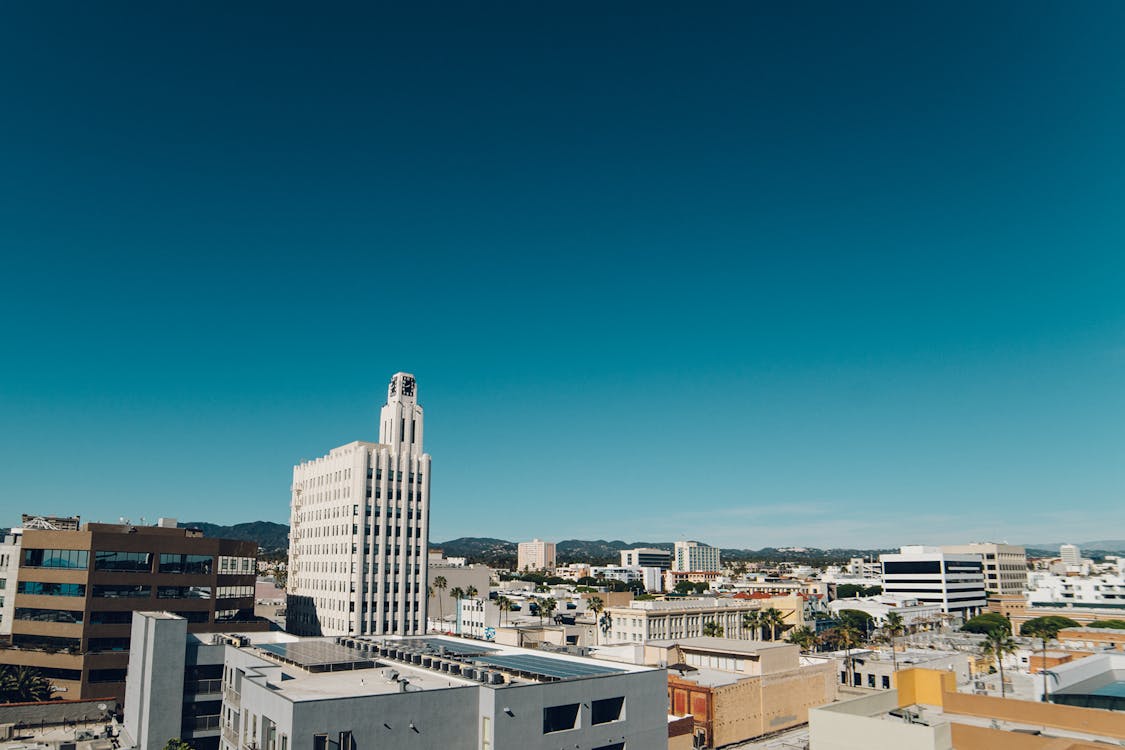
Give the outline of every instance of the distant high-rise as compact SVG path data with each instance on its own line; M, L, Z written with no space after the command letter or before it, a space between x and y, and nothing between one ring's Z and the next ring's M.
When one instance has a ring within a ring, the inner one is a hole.
M537 538L529 542L519 542L517 550L517 569L523 571L544 571L553 572L556 568L556 543L542 541Z
M380 416L379 443L356 441L331 450L326 456L294 466L292 486L287 628L297 634L417 634L426 632L428 518L431 456L423 452L423 410L417 401L417 383L411 374L399 372L392 377Z
M982 557L985 587L988 592L1005 595L1022 595L1027 585L1027 562L1025 548L1021 546L987 542L976 542L962 545L947 545L940 548L945 552L956 554L978 554Z
M1063 564L1076 567L1081 565L1081 552L1079 547L1072 544L1062 544L1060 547L1060 557Z
M720 549L694 541L677 541L674 545L674 556L672 562L672 570L679 572L714 571L721 571Z

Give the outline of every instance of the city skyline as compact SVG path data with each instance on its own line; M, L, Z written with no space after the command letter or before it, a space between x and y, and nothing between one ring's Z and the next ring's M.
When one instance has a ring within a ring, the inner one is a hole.
M105 520L171 517L220 523L287 519L293 466L351 440L375 440L387 374L411 371L425 387L428 453L434 456L430 538L701 540L717 546L887 547L989 540L1017 543L1122 538L1125 437L1125 221L1121 217L1125 68L1116 37L1125 9L1107 4L1025 11L1015 2L972 8L714 6L706 11L654 4L643 12L578 5L566 17L528 8L428 18L356 7L309 15L289 6L270 14L184 7L90 8L6 7L0 29L0 79L10 107L0 131L0 245L5 251L6 366L0 370L0 449L5 467L4 526L25 511Z

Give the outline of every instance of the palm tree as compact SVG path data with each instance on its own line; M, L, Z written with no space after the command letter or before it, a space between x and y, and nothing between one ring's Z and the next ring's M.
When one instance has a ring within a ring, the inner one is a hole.
M763 613L759 610L751 610L753 611L744 612L742 616L742 627L750 631L752 640L760 640L761 634L761 629L764 624L763 617Z
M557 608L557 601L553 598L548 598L540 602L539 609L541 624L545 616L547 619L552 617Z
M597 625L599 621L599 615L605 608L605 603L599 596L591 596L588 600L587 605L588 609L594 613L595 624ZM596 626L595 633L595 644L596 646L598 641L597 632L598 628Z
M720 624L712 620L703 623L702 632L705 637L722 637L724 633L724 627Z
M889 642L891 648L893 668L893 672L897 672L897 655L895 649L895 638L905 632L905 627L903 619L897 612L889 612L884 619L882 629Z
M814 631L810 628L806 626L800 626L791 631L787 637L789 642L799 646L803 651L811 651L815 645L818 639Z
M981 646L982 655L995 659L998 665L1000 675L1001 697L1006 697L1006 689L1004 683L1004 675L1003 660L1004 656L1013 653L1017 650L1017 645L1011 635L998 628L988 632Z
M451 599L455 602L459 600L465 596L465 590L460 587L454 587L449 590Z
M853 666L850 651L862 643L862 635L859 630L850 625L845 625L835 628L835 639L838 645L844 647L845 651L845 668L847 676L848 685L852 687L853 679Z
M786 625L784 614L777 608L771 607L762 613L762 624L766 627L770 629L771 641L777 640L778 627L784 629Z
M1046 662L1046 656L1047 642L1057 637L1059 630L1065 627L1076 627L1080 624L1069 618L1057 616L1048 616L1033 619L1023 623L1020 629L1020 635L1041 639L1041 670L1043 674L1043 695L1042 699L1045 703L1048 699L1048 672Z
M478 589L474 586L470 585L465 589L464 593L464 597L471 599L478 597Z
M512 602L507 596L500 596L497 602L504 622L507 623L507 615L512 609Z
M441 625L438 630L444 630L443 601L444 592L448 585L447 579L443 576L436 576L433 581L433 588L438 591L439 619Z
M24 666L9 667L0 668L0 702L10 702L17 703L49 701L55 689L48 679L43 676L39 671L33 668Z

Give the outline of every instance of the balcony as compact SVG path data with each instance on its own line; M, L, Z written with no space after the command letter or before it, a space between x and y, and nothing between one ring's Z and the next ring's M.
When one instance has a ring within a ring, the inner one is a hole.
M182 734L197 734L214 732L220 730L220 715L212 715L198 716L185 718L182 724Z

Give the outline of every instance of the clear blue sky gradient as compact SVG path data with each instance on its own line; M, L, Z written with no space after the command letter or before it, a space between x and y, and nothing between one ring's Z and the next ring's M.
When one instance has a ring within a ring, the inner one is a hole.
M0 238L4 343L0 382L0 525L27 511L232 522L287 519L291 465L354 439L374 439L387 379L397 369L416 373L434 462L431 537L698 539L725 546L880 545L993 538L1021 542L1125 538L1125 62L1120 43L1125 4L1009 3L462 4L414 6L410 15L380 7L206 3L7 3L0 12Z

